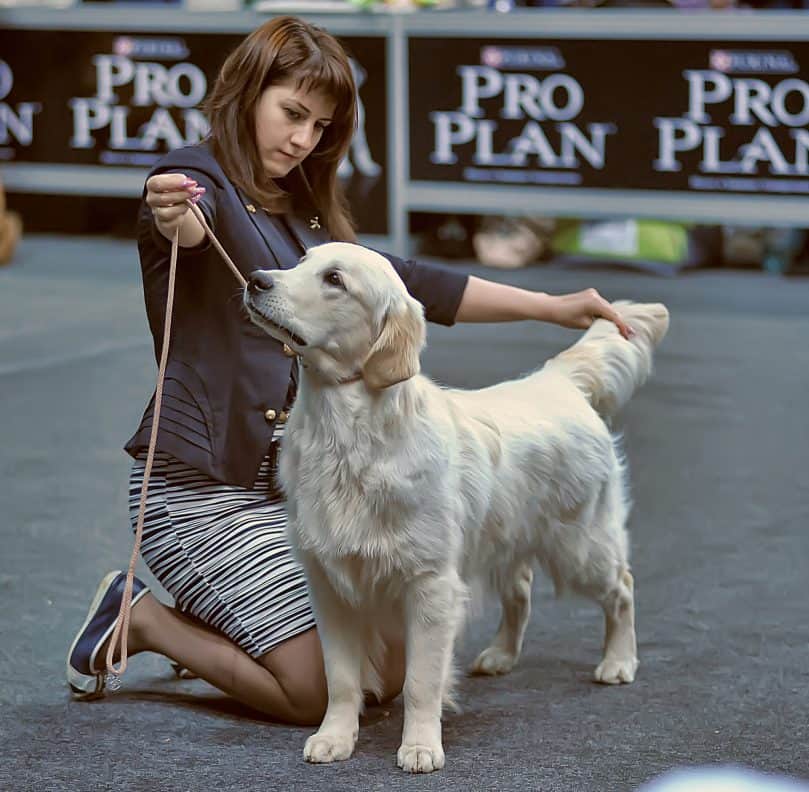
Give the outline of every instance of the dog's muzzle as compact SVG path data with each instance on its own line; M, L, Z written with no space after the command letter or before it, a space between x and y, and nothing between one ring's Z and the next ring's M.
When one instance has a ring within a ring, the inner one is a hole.
M271 293L275 284L272 274L264 270L257 270L250 275L245 288L246 292L245 303L255 323L268 325L273 328L281 331L300 347L305 347L308 342L289 328L271 318L267 314L267 306L264 298L272 298Z

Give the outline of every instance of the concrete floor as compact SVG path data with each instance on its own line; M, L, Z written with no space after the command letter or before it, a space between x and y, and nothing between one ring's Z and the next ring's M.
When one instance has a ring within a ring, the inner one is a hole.
M464 678L459 688L462 712L445 715L446 770L426 777L408 777L394 766L402 715L400 701L366 716L354 759L331 766L307 766L300 754L310 730L265 722L200 681L176 681L165 660L150 654L133 659L122 692L95 703L72 703L63 682L64 654L102 574L126 566L132 544L125 503L129 461L121 449L153 388L155 369L143 311L134 243L101 239L32 236L25 239L12 265L0 270L0 537L0 788L12 790L538 790L624 792L672 767L729 762L809 778L809 281L773 278L757 273L706 271L665 279L630 272L565 270L537 266L507 274L468 265L477 274L556 293L596 285L607 297L666 301L672 313L671 332L658 353L656 375L626 409L622 419L635 503L631 523L641 665L636 684L611 689L590 683L602 639L601 614L590 602L554 600L546 580L535 587L534 614L521 663L510 676L494 679ZM425 370L447 384L479 387L533 368L577 337L575 332L545 325L430 327ZM468 666L497 625L495 607L470 624L457 653L460 664Z

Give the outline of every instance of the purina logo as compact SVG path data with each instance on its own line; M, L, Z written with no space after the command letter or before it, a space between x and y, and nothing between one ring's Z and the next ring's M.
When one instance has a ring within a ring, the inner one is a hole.
M113 40L113 54L133 59L142 58L180 61L188 57L189 51L184 41L179 38L154 38L119 36Z
M531 48L512 46L490 46L482 47L480 59L482 64L496 69L558 70L565 67L565 61L560 51L555 47L537 47Z
M792 53L787 51L711 50L709 58L710 68L726 74L738 73L751 74L793 74L799 72L799 67Z

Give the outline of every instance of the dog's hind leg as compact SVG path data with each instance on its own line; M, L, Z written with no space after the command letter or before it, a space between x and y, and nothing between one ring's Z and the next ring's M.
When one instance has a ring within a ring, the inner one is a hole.
M472 665L470 673L492 675L508 673L516 663L521 652L525 631L531 615L531 592L533 577L532 566L527 562L520 562L511 568L500 583L502 614L499 629L491 645L482 651Z
M616 464L612 474L591 500L550 531L537 558L553 579L558 593L569 590L598 602L605 613L604 656L594 672L595 680L609 685L633 682L638 665L634 618L634 587L628 560L628 538L625 526L629 510L629 501L625 490L623 469Z
M635 625L634 584L628 561L628 536L625 526L629 510L628 498L625 486L625 469L621 468L619 472L611 477L602 494L601 507L587 539L587 556L591 560L587 576L597 584L593 592L605 615L604 657L593 673L595 681L607 684L630 683L634 680L638 665Z
M560 575L564 586L595 600L601 605L605 616L604 656L594 673L594 680L608 685L633 682L638 665L634 611L634 585L628 562L628 539L625 524L628 514L628 503L623 484L623 471L619 471L606 483L590 514L580 521L572 542L565 547L564 557L557 556L556 573Z
M579 570L580 575L566 575L563 586L600 603L605 616L605 634L603 659L594 671L594 680L608 685L633 682L638 665L634 617L634 590L633 579L625 559L616 556L617 548L609 546L608 538L603 535L580 547L588 562Z
M623 569L615 586L602 598L601 603L605 616L605 630L604 657L593 673L595 680L607 684L629 683L633 681L638 666L635 627L634 622L634 584L632 576L628 569Z

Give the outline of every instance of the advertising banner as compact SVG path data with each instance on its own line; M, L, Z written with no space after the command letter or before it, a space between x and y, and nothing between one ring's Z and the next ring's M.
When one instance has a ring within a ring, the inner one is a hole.
M410 179L420 181L728 193L809 195L809 42L493 39L438 39L414 37L409 40L410 142Z
M196 33L145 34L71 30L0 30L0 161L148 167L170 149L199 142L208 132L208 122L199 107L227 54L241 41L243 35ZM352 209L363 234L387 233L387 135L385 38L357 36L342 40L350 53L360 94L362 123L340 172L345 180Z

